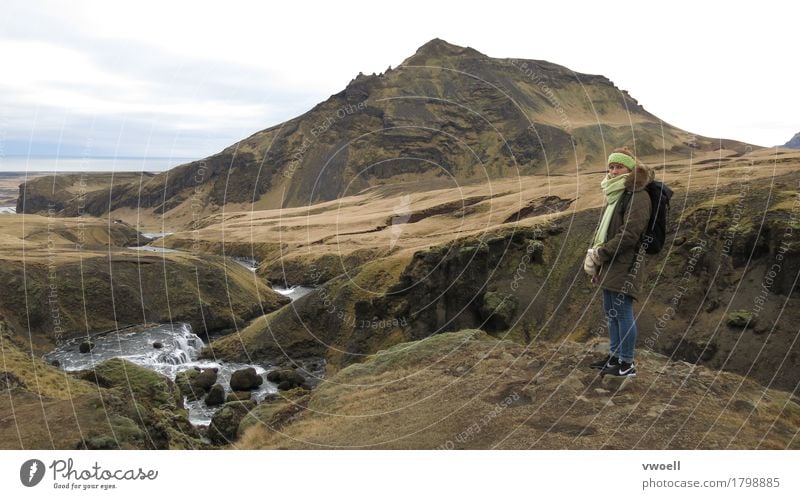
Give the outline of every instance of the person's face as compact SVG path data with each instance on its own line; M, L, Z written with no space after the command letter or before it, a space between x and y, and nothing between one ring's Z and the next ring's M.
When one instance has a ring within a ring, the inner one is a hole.
M629 172L629 169L625 166L621 164L617 163L612 163L608 165L609 177L615 177Z

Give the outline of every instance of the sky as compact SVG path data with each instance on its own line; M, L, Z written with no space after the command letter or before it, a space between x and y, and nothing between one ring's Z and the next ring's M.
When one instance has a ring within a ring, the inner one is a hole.
M341 90L360 72L369 74L397 66L426 42L437 37L457 45L472 47L492 57L548 60L578 72L604 75L665 122L700 135L733 139L764 146L783 144L800 130L800 101L797 97L797 5L787 2L722 3L673 1L656 8L647 2L491 1L316 2L88 1L62 2L5 0L0 26L0 158L35 156L203 158L255 132L294 117Z

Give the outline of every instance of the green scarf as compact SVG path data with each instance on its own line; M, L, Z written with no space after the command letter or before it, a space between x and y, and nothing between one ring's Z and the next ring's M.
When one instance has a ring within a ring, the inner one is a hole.
M622 194L625 189L625 181L630 174L624 174L614 177L606 177L600 184L607 202L607 205L604 212L598 229L595 235L593 247L601 246L605 241L609 225L617 203Z

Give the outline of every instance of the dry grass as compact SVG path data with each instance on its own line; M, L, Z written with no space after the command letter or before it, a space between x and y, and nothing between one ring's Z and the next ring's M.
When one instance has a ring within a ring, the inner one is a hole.
M381 186L371 188L359 194L307 207L276 210L252 210L246 205L229 205L224 212L207 217L201 230L178 232L166 240L167 246L182 247L199 240L206 251L220 253L223 240L228 247L263 248L268 263L276 264L281 260L312 260L323 254L348 255L359 250L377 251L385 255L406 250L413 251L447 243L455 238L482 233L490 228L494 229L530 203L535 204L550 196L573 201L562 213L520 219L518 223L522 227L544 222L551 216L561 216L601 206L603 200L598 185L604 173L599 166L596 172L585 172L576 177L567 175L531 176L462 185L425 191L425 185ZM689 192L708 195L703 207L729 203L736 195L718 192L739 184L744 178L753 181L796 170L800 163L800 152L790 151L777 157L781 162L775 163L775 152L760 150L734 159L722 166L698 163L713 158L716 153L707 153L689 162L673 162L657 169L658 177L674 188L673 211L679 213ZM450 205L456 207L413 223L402 223L407 216ZM461 208L465 200L485 196L483 201ZM392 217L397 225L388 225Z
M301 401L289 420L267 416L261 423L245 429L235 448L509 448L776 448L797 447L800 443L792 439L800 420L800 408L789 394L767 389L733 374L718 372L680 362L670 363L662 356L647 354L640 359L640 376L634 380L600 379L586 365L595 354L587 354L584 346L567 342L559 344L539 343L530 349L466 331L435 336L415 343L400 344L339 372L316 389L308 402Z
M26 385L27 389L48 398L62 400L67 400L82 395L98 392L98 386L72 377L65 372L48 365L30 352L23 352L6 339L0 338L0 352L2 356L0 363L0 370L13 373Z

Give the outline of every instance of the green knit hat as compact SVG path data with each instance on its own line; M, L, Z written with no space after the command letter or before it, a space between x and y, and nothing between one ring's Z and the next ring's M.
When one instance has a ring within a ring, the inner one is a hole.
M615 163L622 164L630 170L634 169L636 165L636 160L630 156L624 153L618 152L613 152L608 158L608 164Z

